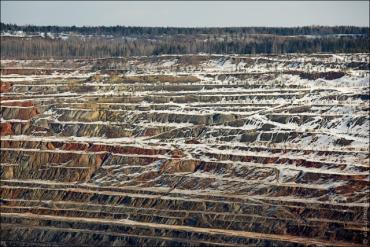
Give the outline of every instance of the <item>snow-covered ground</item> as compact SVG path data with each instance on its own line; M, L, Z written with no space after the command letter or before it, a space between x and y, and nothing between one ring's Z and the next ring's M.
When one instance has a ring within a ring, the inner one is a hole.
M198 63L183 62L181 55L171 56L119 58L83 61L1 60L2 68L15 69L51 70L51 74L37 75L3 74L0 79L10 87L1 92L3 136L2 141L62 142L85 143L122 146L129 145L146 148L176 150L180 159L214 163L216 167L234 164L232 170L198 171L192 175L192 179L212 179L221 182L219 187L209 186L208 190L221 192L226 189L231 177L242 173L247 167L277 169L278 176L259 177L257 169L252 180L287 186L316 187L309 182L303 185L299 179L305 173L346 175L353 174L363 175L369 168L368 156L369 146L369 71L362 69L366 66L353 67L353 63L369 64L369 54L314 54L307 56L295 54L276 56L210 55L196 55ZM91 184L130 183L119 179L122 174L114 178L100 177ZM346 186L346 182L320 181L322 188ZM351 199L339 195L333 199L341 202ZM32 105L22 106L23 101L31 101ZM156 156L162 161L172 156ZM140 177L140 173L134 172L132 179ZM235 181L242 182L244 178L237 177ZM97 61L101 69L95 71ZM117 75L109 74L118 69Z

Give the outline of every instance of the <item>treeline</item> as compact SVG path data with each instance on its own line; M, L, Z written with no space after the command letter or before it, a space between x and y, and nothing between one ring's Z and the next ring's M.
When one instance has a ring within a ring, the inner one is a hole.
M298 53L327 52L332 53L363 52L369 52L369 28L349 26L338 26L334 27L320 26L314 26L283 28L259 27L211 28L183 28L161 27L128 27L122 26L102 27L91 27L35 26L31 25L23 26L1 23L1 33L11 33L22 31L27 35L23 37L1 36L1 58L23 59L54 58L88 58L174 54L214 53L219 54L263 54ZM39 37L41 33L54 33L55 35ZM59 35L63 32L63 38Z
M369 41L368 36L351 37L353 36L335 37L311 38L300 36L252 35L246 35L242 36L234 35L226 36L221 38L217 35L209 37L205 39L192 35L180 37L172 36L154 40L145 38L129 39L116 38L112 39L94 37L96 38L89 38L71 37L65 40L36 37L25 37L21 38L17 37L1 37L1 59L15 59L66 58L91 58L135 56L169 54L189 54L202 53L225 54L262 54L301 53L316 53L320 52L331 53L369 52Z
M71 26L42 26L28 25L20 26L12 24L1 23L1 31L3 32L22 31L28 33L44 32L57 33L67 33L71 32L86 35L111 35L115 37L121 36L144 36L146 37L168 35L198 35L202 34L211 35L227 35L236 34L240 35L247 34L266 34L283 36L310 35L327 35L342 34L369 35L369 28L365 27L347 26L335 26L331 27L327 26L318 26L288 27L243 27L211 28L187 28L165 27L137 27L115 26L85 26L81 27Z

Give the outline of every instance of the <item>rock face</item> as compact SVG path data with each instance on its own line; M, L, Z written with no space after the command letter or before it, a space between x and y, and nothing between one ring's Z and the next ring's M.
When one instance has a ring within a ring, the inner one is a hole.
M328 55L255 57L197 57L197 64L181 63L190 59L164 57L59 61L48 61L48 73L41 73L43 61L21 61L2 61L1 110L1 246L366 246L369 233L369 114L368 89L369 71L360 69L369 67L369 54ZM114 74L109 68L128 71L126 75ZM107 73L93 76L96 68ZM175 64L170 68L161 66L168 61ZM362 65L353 69L352 62ZM13 67L6 69L9 62Z

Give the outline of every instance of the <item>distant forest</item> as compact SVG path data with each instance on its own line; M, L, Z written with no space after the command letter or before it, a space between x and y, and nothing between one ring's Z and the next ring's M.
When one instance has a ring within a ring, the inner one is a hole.
M255 27L215 28L184 28L162 27L135 27L115 26L109 27L101 26L95 27L29 26L21 26L1 23L1 59L74 58L88 58L133 56L171 54L193 54L197 53L230 54L270 54L293 53L332 53L369 52L369 28L364 27L344 26L329 27L325 26L312 26L287 28ZM8 35L22 30L25 35L21 37ZM48 34L40 37L41 33Z

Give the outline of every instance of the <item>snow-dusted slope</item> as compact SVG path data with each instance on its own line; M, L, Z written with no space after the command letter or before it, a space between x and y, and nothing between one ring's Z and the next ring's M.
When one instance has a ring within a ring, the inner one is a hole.
M59 245L206 246L271 246L345 246L366 244L369 204L369 54L315 54L311 55L251 56L232 56L210 55L142 57L89 60L41 61L2 61L1 92L1 203L2 239L7 244L22 244L32 241L46 245Z

